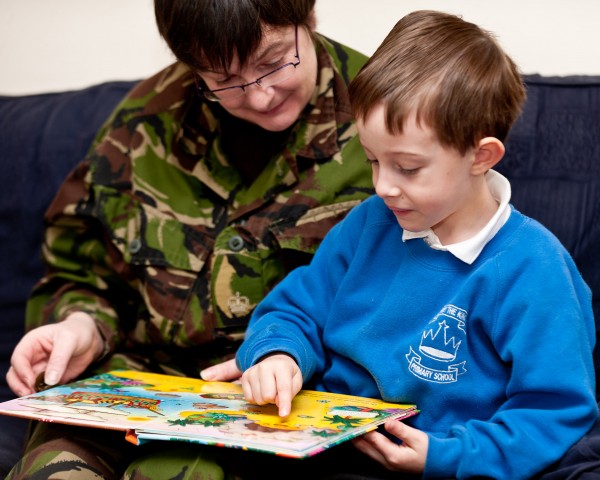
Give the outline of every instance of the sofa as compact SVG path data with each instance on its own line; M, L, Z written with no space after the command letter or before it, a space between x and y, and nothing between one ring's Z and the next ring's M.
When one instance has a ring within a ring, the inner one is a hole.
M0 190L0 321L3 330L0 336L0 402L14 397L5 381L12 350L24 332L24 316L25 302L32 287L43 271L40 256L43 214L61 183L73 166L83 158L96 132L118 102L136 82L110 82L75 91L11 97L0 95L0 161L6 186ZM2 479L17 460L26 434L27 421L2 415L0 423L0 474Z
M99 126L118 102L136 82L105 83L74 91L25 96L0 96L0 157L5 185L0 191L0 320L2 327L0 338L0 402L14 397L4 381L12 350L24 331L24 306L31 287L42 274L40 251L43 214L64 177L85 154ZM511 180L513 189L512 203L522 212L539 220L554 232L572 254L584 277L592 289L595 316L600 316L600 77L583 76L551 77L527 75L528 98L524 111L514 127L507 142L506 156L497 169ZM19 456L27 426L24 420L0 415L0 474L6 474ZM600 371L600 356L595 355L596 367ZM550 366L553 359L549 351Z

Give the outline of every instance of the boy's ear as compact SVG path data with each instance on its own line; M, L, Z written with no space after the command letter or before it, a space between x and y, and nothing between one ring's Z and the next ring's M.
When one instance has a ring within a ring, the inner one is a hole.
M482 175L495 166L502 158L504 156L505 150L504 144L498 139L494 137L486 137L479 141L475 151L475 158L472 167L472 175Z

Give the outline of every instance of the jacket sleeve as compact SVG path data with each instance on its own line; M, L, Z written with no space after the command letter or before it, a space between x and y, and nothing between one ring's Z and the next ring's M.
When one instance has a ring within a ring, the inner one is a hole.
M111 352L123 337L119 318L134 318L129 314L133 306L130 299L135 297L127 280L129 273L117 259L121 258L114 250L114 246L103 229L98 214L102 210L92 184L95 160L104 155L108 148L123 163L129 160L124 154L129 140L122 135L128 131L127 120L139 112L138 102L131 91L115 109L99 130L86 156L66 178L45 214L42 247L42 256L46 270L44 277L35 285L28 300L26 311L26 326L28 330L44 324L60 322L72 312L79 311L89 313L94 319ZM120 134L118 141L111 137L116 129Z
M35 286L27 304L26 319L27 330L45 324L63 321L71 312L78 311L89 313L96 321L111 350L121 336L118 325L119 310L126 306L119 300L128 297L123 292L130 288L124 280L116 272L108 245L104 243L99 224L93 213L95 209L92 196L88 188L89 162L83 162L69 175L46 213L42 254L46 265L47 273Z

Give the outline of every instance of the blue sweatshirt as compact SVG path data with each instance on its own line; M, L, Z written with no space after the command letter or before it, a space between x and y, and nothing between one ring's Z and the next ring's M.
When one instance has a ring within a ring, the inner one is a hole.
M567 251L547 229L513 209L509 219L470 266L448 252L432 249L421 239L402 241L402 229L379 197L373 197L352 210L346 219L331 230L309 266L296 269L257 307L237 357L238 366L244 371L270 352L283 351L295 357L305 381L311 380L319 390L379 398L390 402L415 403L422 412L408 422L429 435L429 447L424 478L464 478L479 476L513 480L530 477L561 457L591 427L597 417L592 356L595 334L590 292Z

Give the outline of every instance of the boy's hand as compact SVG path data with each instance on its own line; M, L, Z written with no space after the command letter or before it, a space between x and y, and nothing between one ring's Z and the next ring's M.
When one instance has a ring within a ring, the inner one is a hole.
M361 451L380 463L389 470L394 471L412 473L420 473L424 471L428 448L428 434L395 420L388 420L385 424L385 430L400 439L403 443L398 445L382 434L374 431L352 440L353 444Z
M249 402L261 405L271 403L277 405L279 416L284 417L290 414L292 400L302 387L303 382L300 370L294 359L285 354L277 353L265 358L244 372L242 376L242 387L245 398Z

